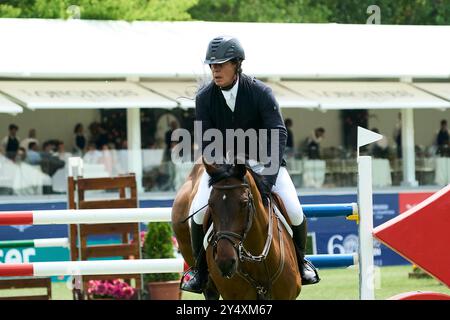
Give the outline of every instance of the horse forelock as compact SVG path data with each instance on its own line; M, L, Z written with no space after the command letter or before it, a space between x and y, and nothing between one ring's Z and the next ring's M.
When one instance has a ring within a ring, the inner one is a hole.
M233 170L232 171L233 167L232 165L224 165L217 167L215 171L210 173L209 176L210 176L208 184L209 186L210 187L215 184L225 179L230 178L235 178L240 180L244 180L242 178L237 176Z

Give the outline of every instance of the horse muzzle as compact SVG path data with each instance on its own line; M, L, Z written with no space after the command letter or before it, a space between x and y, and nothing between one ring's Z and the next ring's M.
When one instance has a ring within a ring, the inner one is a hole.
M222 259L218 259L216 256L216 263L221 273L222 277L229 279L233 277L237 270L237 259L233 257L234 258Z

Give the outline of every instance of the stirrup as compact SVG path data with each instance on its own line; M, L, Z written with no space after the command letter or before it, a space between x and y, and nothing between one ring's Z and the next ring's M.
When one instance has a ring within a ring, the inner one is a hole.
M303 265L303 271L308 270L312 272L314 272L314 276L308 279L303 277L302 278L302 285L306 285L315 284L319 282L321 280L318 274L317 270L310 260L309 260L305 258L304 259L302 263Z
M201 279L202 277L199 270L196 270L196 269L192 267L185 271L180 281L180 289L186 291L200 294L201 292L202 294L206 286L206 281Z

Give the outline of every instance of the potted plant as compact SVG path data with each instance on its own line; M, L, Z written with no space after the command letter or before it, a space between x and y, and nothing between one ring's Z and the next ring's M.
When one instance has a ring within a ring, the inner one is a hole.
M146 259L156 259L175 258L174 249L172 228L170 224L166 222L153 222L148 224L148 230L145 236L143 251L143 257ZM147 284L147 289L151 300L179 300L181 297L181 291L179 288L179 282L181 277L181 273L160 273L156 274L144 274L144 280Z
M89 280L87 292L88 294L88 299L93 300L101 299L104 300L127 300L134 299L136 295L136 290L126 282L121 279L116 279L112 280Z

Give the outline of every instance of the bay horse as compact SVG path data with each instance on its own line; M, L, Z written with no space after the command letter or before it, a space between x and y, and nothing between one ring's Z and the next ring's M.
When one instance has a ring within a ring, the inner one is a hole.
M276 195L270 195L264 207L261 193L265 189L261 177L243 164L229 165L215 165L196 163L186 181L177 194L172 208L172 224L182 254L186 262L192 267L195 263L192 252L189 226L187 222L183 222L188 216L190 206L197 191L199 181L204 169L209 175L212 188L204 221L204 229L213 228L208 237L208 246L206 252L209 274L208 286L204 291L205 299L218 299L220 295L224 299L254 300L271 299L296 299L301 289L301 280L292 238L278 216L274 212L274 201L284 210L283 204ZM211 228L209 222L213 222ZM289 221L286 214L285 219Z

